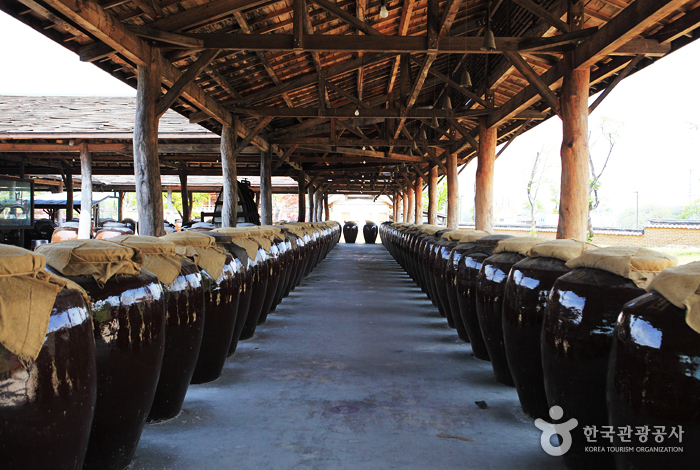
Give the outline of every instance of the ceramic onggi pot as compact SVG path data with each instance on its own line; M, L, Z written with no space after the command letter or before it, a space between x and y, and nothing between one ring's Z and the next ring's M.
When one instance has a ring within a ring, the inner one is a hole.
M355 243L357 237L358 231L358 227L356 223L352 221L346 221L344 224L342 229L345 243Z
M133 235L133 231L123 223L113 222L106 222L100 230L97 231L95 238L98 239L107 239L119 236L126 235Z
M363 237L366 244L375 244L378 233L378 229L377 224L371 221L367 221L363 227Z
M0 466L6 470L45 469L68 470L82 470L94 413L97 389L97 378L95 348L92 323L89 310L81 293L77 290L63 289L56 296L43 346L34 362L23 365L17 356L0 344Z
M472 348L472 352L475 358L488 361L490 357L482 336L476 307L477 291L477 282L480 271L485 260L490 257L493 252L493 246L487 247L479 247L463 255L458 266L457 277L457 298L459 306L459 313L470 340Z
M571 449L563 456L566 466L572 469L614 468L613 453L586 452L585 447L590 446L584 434L584 428L588 426L602 427L609 424L606 409L606 382L614 329L619 315L625 303L645 293L633 281L607 271L589 268L576 268L569 273L561 276L555 282L545 309L541 337L542 364L548 407L559 406L564 410L564 419L575 418L579 424L572 432L573 439Z
M78 221L66 221L57 228L54 231L51 237L51 242L63 241L68 240L77 239L78 235L79 223Z
M252 338L259 323L259 319L263 311L268 284L268 280L270 273L270 269L268 261L268 254L263 248L259 246L255 259L249 257L249 267L252 275L251 298L248 314L243 329L241 333L240 340L246 340Z
M615 454L616 468L620 470L647 469L685 469L696 468L700 459L700 392L700 333L689 327L685 320L686 311L672 304L658 292L652 291L628 302L623 308L614 332L607 379L607 396L608 424L617 428L629 426L635 431L633 444L618 444L651 447L681 447L682 452L628 452ZM641 443L639 434L644 427L650 430L645 441ZM659 433L660 428L664 432L662 437Z

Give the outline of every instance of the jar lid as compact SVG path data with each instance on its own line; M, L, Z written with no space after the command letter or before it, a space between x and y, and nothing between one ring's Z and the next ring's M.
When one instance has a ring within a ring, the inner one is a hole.
M650 283L647 287L647 291L655 291L662 295L675 306L686 310L686 323L696 332L700 333L700 262L694 262L685 265L667 268L657 275Z
M653 278L665 269L679 264L677 259L670 255L646 248L619 246L611 246L587 251L566 263L568 268L592 268L604 270L631 280L640 288L646 288Z
M540 237L525 236L523 237L513 237L499 241L494 250L494 254L503 253L516 253L527 257L527 254L533 246L547 241L548 240Z

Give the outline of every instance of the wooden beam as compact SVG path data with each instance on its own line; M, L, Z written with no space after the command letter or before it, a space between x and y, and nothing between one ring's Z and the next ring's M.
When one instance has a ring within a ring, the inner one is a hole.
M527 125L531 122L531 120L527 120L522 124L520 125L514 134L499 151L496 155L497 159L510 145L523 131L527 129Z
M458 229L459 223L459 188L457 166L457 155L448 151L446 159L447 173L447 191L448 195L447 208L447 228L455 230Z
M520 48L520 52L531 52L569 44L576 44L598 31L598 27L592 27L583 29L549 37L540 37L528 38L528 40L521 43Z
M520 54L516 52L505 52L504 54L513 65L526 79L537 90L540 95L554 112L558 114L559 112L559 104L557 96L554 93L540 78Z
M461 93L485 107L486 107L486 102L480 97L466 88L462 86L447 76L434 69L430 69L430 73L435 76ZM422 63L415 58L411 56L411 60L415 63L422 65Z
M460 7L462 3L462 0L448 0L447 5L443 13L438 34L438 36L444 36L448 35L453 22Z
M253 116L317 118L318 117L355 119L376 118L419 118L429 119L433 117L444 118L452 117L463 118L482 116L489 113L483 109L465 110L450 110L438 108L432 109L407 109L405 115L401 116L400 110L395 108L384 109L380 108L365 108L360 110L360 116L355 115L356 107L326 108L322 115L317 107L296 107L292 108L268 107L242 107L234 106L229 108L235 114ZM413 104L416 101L408 101Z
M414 104L422 88L431 66L438 54L426 54L426 58L421 67L421 69L416 79L412 90L406 103L407 112ZM394 134L394 139L398 138L401 130L406 120L406 116L402 116Z
M304 17L307 15L306 0L293 0L294 5L293 16L293 48L296 50L303 50L304 21Z
M306 176L302 170L298 170L297 180L298 184L298 222L305 222L305 190Z
M571 30L569 26L566 22L562 21L560 17L558 17L539 5L530 0L510 0L514 3L522 7L548 22L550 24L559 30L565 33Z
M213 61L220 51L218 50L207 50L201 54L199 58L183 73L168 91L158 102L156 108L157 116L160 118L179 97L184 89L195 80L196 77Z
M266 2L268 0L219 0L206 3L169 16L149 24L151 28L158 29L164 31L180 31L193 28L206 23L210 23L236 12L256 7Z
M183 224L191 220L191 207L189 201L190 192L188 187L187 182L188 175L186 170L183 166L179 173L180 187L183 209L182 220Z
M310 0L312 1L320 6L324 9L366 34L372 36L381 36L384 35L368 24L338 7L337 5L326 0Z
M358 106L364 108L370 108L370 106L365 102L349 93L331 82L326 80L325 83L326 87L327 87L354 103Z
M612 91L620 82L623 79L632 71L644 56L642 55L638 55L630 61L624 69L610 82L606 88L597 98L594 103L590 105L588 111L590 115Z
M654 34L654 38L663 44L669 44L676 39L690 33L699 27L700 27L700 8L696 6L693 10L686 13L678 19L666 25Z
M242 151L246 147L253 141L258 134L273 118L271 117L262 117L255 126L244 139L235 149L233 153L234 160Z
M414 139L395 139L360 138L342 138L334 140L327 137L316 138L300 136L295 137L281 137L270 141L279 145L319 145L330 146L335 145L343 147L359 147L364 146L383 147L381 146L391 147L395 146L402 147L412 147ZM453 144L455 141L439 140L415 140L416 144L422 147L445 147ZM339 121L339 124L343 122Z
M277 170L278 170L280 166L286 162L289 162L289 158L293 152L297 149L298 145L292 145L286 150L282 156L275 164L270 173L274 175Z
M273 214L272 207L272 191L271 168L271 152L261 152L260 171L260 207L261 225L272 225L273 221L272 218Z
M186 48L204 48L204 41L179 34L165 31L162 31L145 26L130 25L129 29L137 35L137 36L154 40L176 46L180 46Z
M73 192L74 194L73 185L73 177L72 173L69 169L65 174L65 187L67 195L66 200L66 204L65 213L66 221L69 221L73 219Z
M432 167L430 170L430 175L428 181L429 204L428 207L428 224L437 225L438 200L437 183L438 176L437 167Z

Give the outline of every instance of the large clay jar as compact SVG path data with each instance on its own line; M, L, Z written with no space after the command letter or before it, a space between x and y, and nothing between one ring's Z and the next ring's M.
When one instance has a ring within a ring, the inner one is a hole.
M346 221L343 226L343 234L345 243L355 243L357 237L358 231L358 227L356 223L352 221Z
M549 415L543 377L540 340L544 312L551 289L557 279L570 271L564 260L548 257L522 259L511 267L503 297L501 341L495 334L491 339L493 348L502 359L500 370L494 369L497 377L505 378L511 375L516 388L523 411L534 418L547 419Z
M233 335L238 308L240 289L240 280L238 268L231 255L216 245L215 238L210 235L194 231L172 233L161 238L178 245L179 253L187 257L196 264L200 270L204 295L204 305L205 319L201 346L191 383L196 384L214 381L220 377L226 360Z
M107 239L120 236L127 235L133 235L133 231L123 223L115 222L106 222L101 229L97 231L95 238L98 239Z
M367 220L363 228L363 237L366 244L375 244L378 233L378 226L372 221Z
M570 469L614 468L613 453L586 452L585 448L591 445L585 435L585 428L595 427L599 429L609 425L606 408L606 382L614 329L619 315L625 303L642 295L646 292L632 280L605 269L617 266L627 266L619 273L645 272L649 278L665 267L675 264L675 260L663 254L639 248L612 247L588 252L566 264L574 270L558 278L554 284L544 315L541 336L542 363L548 407L559 406L564 410L564 419L575 418L579 424L572 432L573 441L570 449L564 456L565 463ZM649 267L651 259L658 268ZM640 264L634 261L642 255ZM646 280L636 280L646 286ZM597 266L604 269L591 268L587 266ZM632 386L643 386L641 382Z
M26 317L31 318L29 326L49 323L42 340L42 331L35 331L37 341L33 352L17 349L8 343L14 354L0 342L0 466L6 470L45 469L78 470L82 468L93 416L97 390L95 344L89 310L81 291L66 287L56 293L60 286L39 281L24 274L33 271L38 275L43 270L44 259L20 248L11 246L0 246L0 270L3 274L0 284L4 297L4 315L19 311L26 312ZM47 296L44 306L40 308L37 301L29 305L30 296ZM14 269L20 257L27 266L22 271ZM10 298L5 294L11 289L18 295ZM10 326L5 324L2 331L5 338ZM12 328L15 333L26 335L22 329ZM14 266L6 265L12 257Z
M49 269L68 278L82 287L89 295L92 305L92 319L96 348L97 370L97 398L84 469L107 470L123 470L132 459L153 401L162 363L165 341L165 305L162 287L157 277L145 269L141 271L142 256L131 248L103 240L74 240L39 246L37 251L46 256Z
M265 323L268 315L272 309L273 304L277 296L281 277L281 258L284 254L280 252L279 245L282 241L278 235L272 234L265 232L258 236L259 242L265 250L267 254L267 260L266 264L268 271L268 279L266 292L261 313L258 319L258 325Z
M655 290L624 305L614 333L609 365L607 388L608 424L617 429L629 426L633 430L632 443L620 445L651 448L656 451L615 453L616 469L621 470L689 469L697 468L700 457L700 385L698 370L700 362L700 331L696 318L695 329L688 325L686 307L680 308L673 304L683 305L680 300L687 295L697 298L696 292L700 271L698 263L690 263L695 285L681 297L669 292L674 303ZM663 452L661 447L675 448L670 452ZM640 434L647 434L642 442Z
M433 275L435 286L436 300L438 304L438 309L441 314L446 317L449 328L455 328L455 322L453 318L453 313L450 308L447 291L447 266L451 252L458 243L457 241L444 239L436 242L435 258L433 261Z
M143 268L155 274L162 284L166 306L165 347L162 366L152 407L148 415L148 421L162 421L176 417L181 410L195 367L201 346L204 324L204 296L201 275L196 265L176 253L176 245L156 237L144 236L118 236L110 239L110 241L141 250L144 260Z
M57 228L54 231L51 237L51 242L63 241L77 239L78 235L79 223L78 221L66 221Z

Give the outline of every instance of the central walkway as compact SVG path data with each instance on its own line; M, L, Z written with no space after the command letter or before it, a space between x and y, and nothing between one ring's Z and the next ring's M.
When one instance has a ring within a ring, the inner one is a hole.
M540 432L520 410L515 390L495 383L490 364L473 358L469 344L459 342L455 333L382 245L338 245L269 317L250 341L241 342L235 355L228 360L223 376L214 383L190 387L181 415L166 423L146 426L131 469L452 469L564 469L560 459L546 455L539 446ZM484 410L474 402L487 402Z

